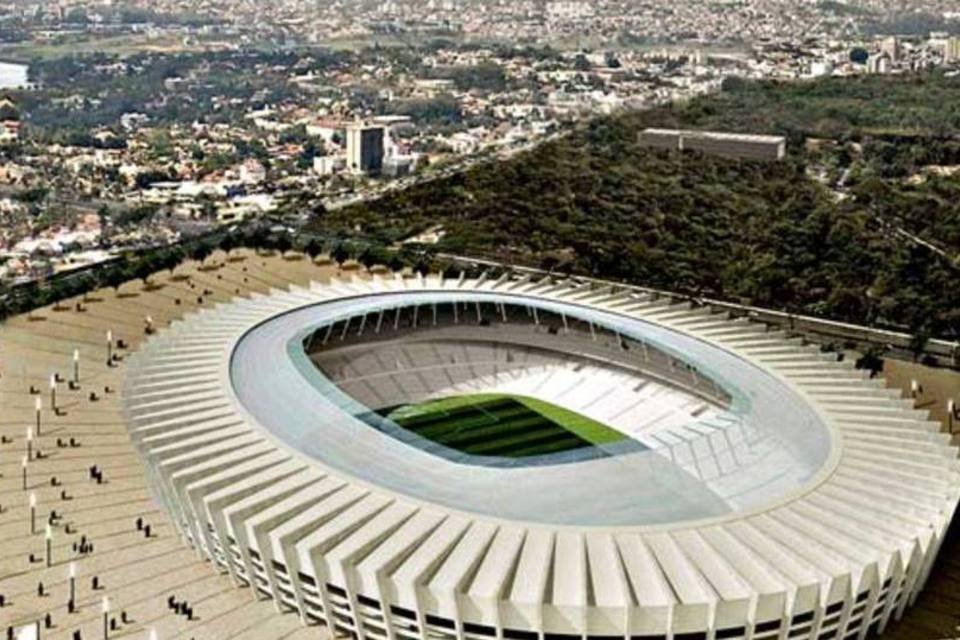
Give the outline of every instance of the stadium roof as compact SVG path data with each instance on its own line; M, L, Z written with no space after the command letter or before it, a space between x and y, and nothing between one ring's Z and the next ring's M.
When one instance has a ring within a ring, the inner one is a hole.
M884 619L920 588L957 504L960 480L956 451L925 413L847 363L760 326L698 308L617 291L550 282L502 279L379 279L311 285L201 311L172 327L133 357L125 394L132 437L150 467L159 498L195 544L211 555L232 542L217 515L230 494L237 502L266 491L274 474L302 473L309 486L244 519L250 531L274 542L258 548L290 572L400 606L475 623L569 633L632 634L692 631L781 617L843 601L846 621L864 589ZM712 476L673 461L683 446L705 463L731 428L703 429L685 445L566 465L489 469L442 460L393 440L356 419L357 408L306 362L301 342L311 329L381 308L480 299L533 305L576 316L654 344L704 371L732 393L729 421L744 428L743 446L732 445L736 464ZM166 454L148 438L161 434L189 445L190 454ZM640 608L641 616L599 615L602 606Z

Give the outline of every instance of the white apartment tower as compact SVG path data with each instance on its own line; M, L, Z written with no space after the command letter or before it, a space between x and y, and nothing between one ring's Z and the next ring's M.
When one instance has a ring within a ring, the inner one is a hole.
M382 169L384 154L385 130L383 126L375 126L357 123L350 125L346 128L347 150L347 165L350 172L358 174L378 175Z

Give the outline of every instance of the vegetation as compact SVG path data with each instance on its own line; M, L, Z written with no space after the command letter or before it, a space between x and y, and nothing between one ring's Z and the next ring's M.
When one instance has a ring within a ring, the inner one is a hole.
M419 122L450 124L461 122L462 114L458 101L452 95L444 94L434 98L403 100L391 105L388 110L390 114L409 116Z
M321 76L379 61L388 55L394 70L412 77L432 77L450 79L459 90L500 91L515 87L501 66L490 62L471 66L429 67L414 49L339 51L317 48L290 50L262 50L253 48L241 51L213 51L168 53L142 52L125 54L101 52L65 55L31 61L29 69L30 79L41 88L7 92L21 108L30 139L91 147L123 148L130 133L119 124L124 114L143 114L152 128L188 126L195 122L236 125L252 110L280 104L309 104L316 100L314 89L289 82L288 70ZM422 124L460 128L489 124L485 114L465 114L449 93L429 98L389 101L377 84L358 82L347 89L346 98L356 112L411 115ZM266 149L238 138L236 153L240 158L252 156L267 162ZM284 133L283 142L307 142L303 126ZM115 134L107 138L89 133L104 128ZM153 141L158 156L165 156L163 145Z
M0 319L25 312L100 288L111 288L118 292L121 286L130 281L141 280L145 287L153 274L165 270L172 271L188 257L202 263L218 248L229 254L236 247L243 246L258 250L288 249L292 247L292 241L286 233L273 233L264 226L256 225L245 229L223 230L176 245L146 248L138 252L128 252L118 256L112 260L89 268L69 272L19 285L0 288Z
M20 107L32 138L95 146L103 144L90 137L89 132L100 127L113 127L117 135L110 144L121 147L126 132L118 127L121 115L137 112L148 117L151 126L188 125L192 122L233 123L240 121L249 109L291 101L306 101L313 96L288 82L281 69L297 68L318 73L338 69L355 59L349 54L317 50L302 52L278 52L250 50L242 52L189 52L162 54L151 52L124 55L101 52L67 55L32 61L29 70L31 81L41 84L40 90L12 90L8 93Z
M728 81L721 93L681 105L597 119L571 134L507 161L483 165L369 202L317 215L312 227L327 233L358 233L385 246L439 223L447 231L435 251L481 256L627 281L682 292L871 325L906 328L922 336L960 337L960 296L956 258L960 253L960 181L950 176L917 179L933 164L960 164L960 79L936 74L913 78L868 77L800 83ZM644 149L638 144L638 131L647 126L671 126L783 134L789 138L790 156L779 163L744 162Z
M960 92L960 78L946 76L938 72L924 75L898 76L867 75L853 78L826 78L811 82L748 81L732 78L726 80L721 93L695 100L674 112L676 121L706 128L732 128L761 132L778 132L789 136L794 144L806 137L841 138L845 136L860 138L870 135L926 136L937 139L954 136L960 129L960 106L954 103Z
M469 66L457 66L439 67L430 71L429 75L433 77L453 80L456 87L462 91L477 89L485 91L504 91L507 87L507 80L505 72L499 64L486 62L477 65Z

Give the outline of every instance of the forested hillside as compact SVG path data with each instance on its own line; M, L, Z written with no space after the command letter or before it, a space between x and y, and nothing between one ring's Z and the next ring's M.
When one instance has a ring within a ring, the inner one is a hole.
M960 79L928 76L898 79L876 77L787 84L728 81L722 93L679 106L598 119L568 136L505 162L475 167L467 172L318 217L313 223L319 229L393 242L432 225L442 224L447 234L435 249L573 271L652 286L863 323L905 326L923 335L960 337L960 289L955 257L960 251L960 182L948 169L930 173L930 165L960 165ZM780 163L742 162L646 150L637 145L637 131L654 124L789 135L790 159ZM909 236L933 243L936 252Z

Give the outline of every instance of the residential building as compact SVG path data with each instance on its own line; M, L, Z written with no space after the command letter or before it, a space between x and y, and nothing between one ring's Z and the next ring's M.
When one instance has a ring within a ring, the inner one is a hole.
M946 39L944 46L944 62L949 64L960 62L960 37L950 37Z
M374 126L359 124L354 124L347 127L347 165L349 170L354 173L362 173L372 175L378 175L382 169L384 154L384 144L385 130L383 126Z

